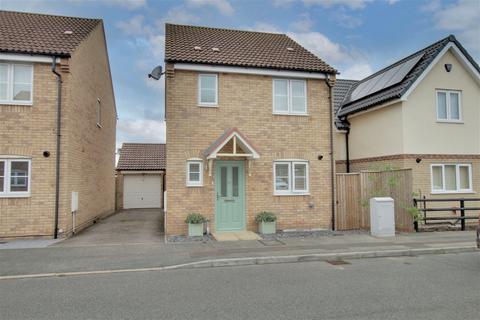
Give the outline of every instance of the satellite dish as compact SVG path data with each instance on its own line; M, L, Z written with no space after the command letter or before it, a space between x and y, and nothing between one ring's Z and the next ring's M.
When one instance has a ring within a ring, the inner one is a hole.
M152 78L156 80L159 80L162 74L165 74L162 71L162 66L158 66L154 68L150 74L148 74L148 78Z

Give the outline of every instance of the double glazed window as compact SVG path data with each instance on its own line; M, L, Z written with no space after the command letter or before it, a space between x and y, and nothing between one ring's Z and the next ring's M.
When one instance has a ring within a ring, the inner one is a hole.
M3 197L28 196L30 192L30 178L31 164L30 160L26 159L0 159L0 197L5 196Z
M187 163L187 174L186 181L187 179L186 185L189 186L202 186L203 184L203 161L199 160L188 160Z
M32 102L33 65L14 64L0 63L0 103L7 104L31 104Z
M273 79L273 112L277 114L307 114L306 80Z
M447 122L461 122L461 91L443 90L437 90L436 94L437 96L437 120Z
M275 161L274 164L274 193L278 195L291 194L291 195L300 194L307 194L309 189L308 186L308 162L304 161Z
M472 192L472 179L471 164L433 164L431 167L432 191L434 193L465 192Z
M217 74L199 74L198 83L198 104L201 106L218 106L218 78Z

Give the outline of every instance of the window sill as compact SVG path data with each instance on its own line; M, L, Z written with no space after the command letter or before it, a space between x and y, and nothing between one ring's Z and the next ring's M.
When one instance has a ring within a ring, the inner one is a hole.
M307 113L286 113L274 112L271 114L281 116L296 116L305 117L309 117L309 114Z
M464 124L464 121L462 120L439 120L437 119L436 123L457 124Z
M308 192L304 192L306 193L275 193L272 195L277 196L310 196L310 193Z
M219 107L218 104L211 104L213 105L205 104L198 104L197 106L201 108L217 108Z
M11 106L33 106L33 102L28 102L10 101L2 101L1 100L0 105Z
M186 185L187 188L192 188L193 187L194 188L199 187L203 187L203 184L199 185Z
M0 198L27 198L31 197L31 194L29 193L27 194L0 194Z
M476 194L476 192L472 190L473 191L431 191L431 195L440 195L457 194Z

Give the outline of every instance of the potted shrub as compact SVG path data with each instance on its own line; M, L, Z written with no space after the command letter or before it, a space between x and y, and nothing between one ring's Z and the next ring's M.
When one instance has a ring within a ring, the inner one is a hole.
M204 216L198 213L191 213L186 217L185 221L188 225L188 236L203 236L204 228L204 224L205 220Z
M264 234L272 234L276 233L276 222L277 218L275 214L270 212L261 212L256 216L255 221L258 225L258 229L259 233Z

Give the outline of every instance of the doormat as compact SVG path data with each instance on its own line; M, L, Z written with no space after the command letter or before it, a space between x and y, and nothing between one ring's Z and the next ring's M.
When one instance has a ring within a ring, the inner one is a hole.
M260 240L257 240L265 246L280 246L285 245L285 243L277 239L264 239Z
M332 265L347 265L352 263L346 262L348 261L338 260L327 260L326 262Z

